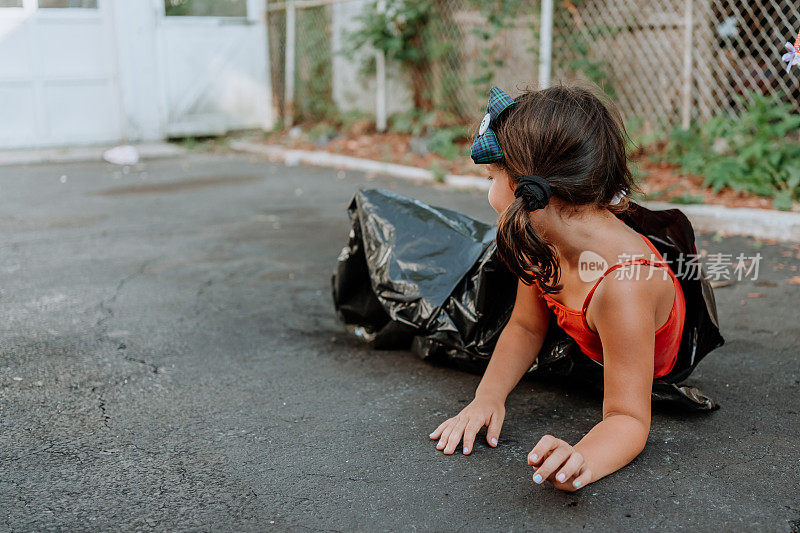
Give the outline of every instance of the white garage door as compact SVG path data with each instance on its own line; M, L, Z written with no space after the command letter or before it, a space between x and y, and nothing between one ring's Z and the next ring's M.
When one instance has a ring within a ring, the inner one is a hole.
M111 9L113 4L104 0L0 0L0 148L88 144L114 141L123 137L123 129L120 94L115 74L116 62Z
M268 126L268 107L266 79L266 35L263 0L154 0L160 11L158 19L158 50L166 114L166 133L170 136L219 134L230 130Z

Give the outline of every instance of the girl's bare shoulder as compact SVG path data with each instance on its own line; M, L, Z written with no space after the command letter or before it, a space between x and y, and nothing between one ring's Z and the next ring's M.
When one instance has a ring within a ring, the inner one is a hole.
M595 290L587 314L587 322L596 330L592 317L600 313L616 312L620 303L627 302L641 309L650 309L655 315L656 323L660 325L666 321L672 308L675 295L674 281L665 268L659 268L645 264L637 263L624 265L616 268L604 277Z

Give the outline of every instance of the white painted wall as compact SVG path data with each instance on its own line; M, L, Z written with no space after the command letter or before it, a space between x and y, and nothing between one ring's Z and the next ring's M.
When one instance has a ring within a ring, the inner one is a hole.
M36 0L24 0L24 8L0 8L0 148L89 145L162 139L168 135L195 135L223 133L234 128L271 128L273 121L267 75L266 32L263 14L265 0L248 0L248 18L200 17L163 17L163 0L98 0L98 9L38 9Z

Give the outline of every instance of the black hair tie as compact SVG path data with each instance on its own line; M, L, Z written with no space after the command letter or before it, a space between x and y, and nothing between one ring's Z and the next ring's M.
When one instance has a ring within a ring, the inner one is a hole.
M516 198L522 197L528 211L533 211L544 208L548 203L552 193L550 185L547 180L540 176L536 175L526 175L518 178L518 182L514 194Z

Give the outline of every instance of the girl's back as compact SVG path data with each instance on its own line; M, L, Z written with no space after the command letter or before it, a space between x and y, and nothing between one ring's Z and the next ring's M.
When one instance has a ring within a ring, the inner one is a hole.
M603 364L602 343L594 325L594 315L604 312L599 305L590 305L594 295L602 291L614 291L609 287L610 281L603 281L610 277L619 280L631 278L648 284L654 291L669 294L669 298L661 298L656 320L654 363L654 379L668 374L675 365L685 318L686 305L679 280L647 237L637 234L647 244L647 252L634 252L627 254L634 258L615 263L604 270L594 282L588 284L581 279L586 277L587 266L581 270L580 264L578 276L573 272L566 274L565 286L578 287L577 294L558 298L543 292L536 282L536 288L556 317L558 325L575 340L583 353L596 362Z

